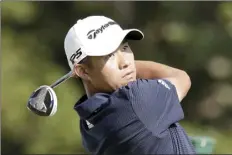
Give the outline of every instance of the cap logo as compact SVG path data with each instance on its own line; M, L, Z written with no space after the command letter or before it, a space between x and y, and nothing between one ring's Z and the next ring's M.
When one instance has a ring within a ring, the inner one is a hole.
M72 55L70 58L70 62L71 61L73 65L74 63L76 58L77 60L82 54L81 48L80 48L73 54Z
M87 34L88 39L95 39L96 38L98 34L103 33L104 30L110 26L117 24L116 22L112 21L109 22L103 25L99 28L95 30L95 29L89 31Z

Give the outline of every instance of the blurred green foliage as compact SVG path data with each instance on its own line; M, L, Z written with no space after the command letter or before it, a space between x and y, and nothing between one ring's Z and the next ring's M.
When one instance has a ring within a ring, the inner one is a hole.
M136 59L153 60L186 70L192 78L192 88L183 103L186 119L181 122L190 135L212 136L217 141L215 153L232 153L232 137L232 100L231 96L232 92L231 64L232 52L232 2L138 2L134 1L120 2L92 2L88 1L70 2L9 2L3 1L1 5L2 63L2 95L1 99L2 107L2 153L25 153L30 154L41 153L58 153L63 154L84 152L79 131L79 121L77 113L73 110L73 106L84 92L80 84L73 78L55 89L58 97L58 111L54 117L39 117L27 110L26 105L29 96L34 89L41 85L49 85L70 70L69 69L64 52L63 44L64 38L69 29L78 19L91 15L104 15L114 19L125 28L137 27L145 33L145 38L142 42L131 43Z

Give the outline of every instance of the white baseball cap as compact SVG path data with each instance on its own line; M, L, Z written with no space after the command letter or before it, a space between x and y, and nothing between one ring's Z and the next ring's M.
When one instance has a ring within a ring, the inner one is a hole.
M128 29L124 30L113 20L107 17L103 16L90 16L83 19L78 20L77 23L70 28L65 38L64 43L64 47L68 62L71 69L72 70L75 63L78 63L86 57L89 56L102 56L107 55L115 51L120 45L124 39L133 40L140 40L144 38L143 34L140 30L136 29Z

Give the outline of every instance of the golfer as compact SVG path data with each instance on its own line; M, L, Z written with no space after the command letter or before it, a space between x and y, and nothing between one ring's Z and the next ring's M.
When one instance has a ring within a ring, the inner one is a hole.
M195 154L194 148L188 136L185 131L178 122L184 118L184 113L180 103L189 91L191 84L190 78L185 71L154 62L134 60L134 55L128 43L128 40L142 40L144 36L140 30L136 29L130 29L124 30L113 20L104 16L91 16L78 20L69 30L64 41L64 47L68 62L76 77L82 80L86 93L75 105L74 107L80 118L80 129L83 145L87 152L98 155L131 154ZM147 51L139 51L144 53Z

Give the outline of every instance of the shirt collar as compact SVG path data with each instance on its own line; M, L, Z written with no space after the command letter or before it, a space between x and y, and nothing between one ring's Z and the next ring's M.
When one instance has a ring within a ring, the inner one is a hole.
M88 98L87 95L85 95L80 98L75 105L74 108L77 112L81 118L85 119L89 119L88 118L93 112L97 112L102 107L103 107L109 103L108 101L110 94L102 93L98 93Z

